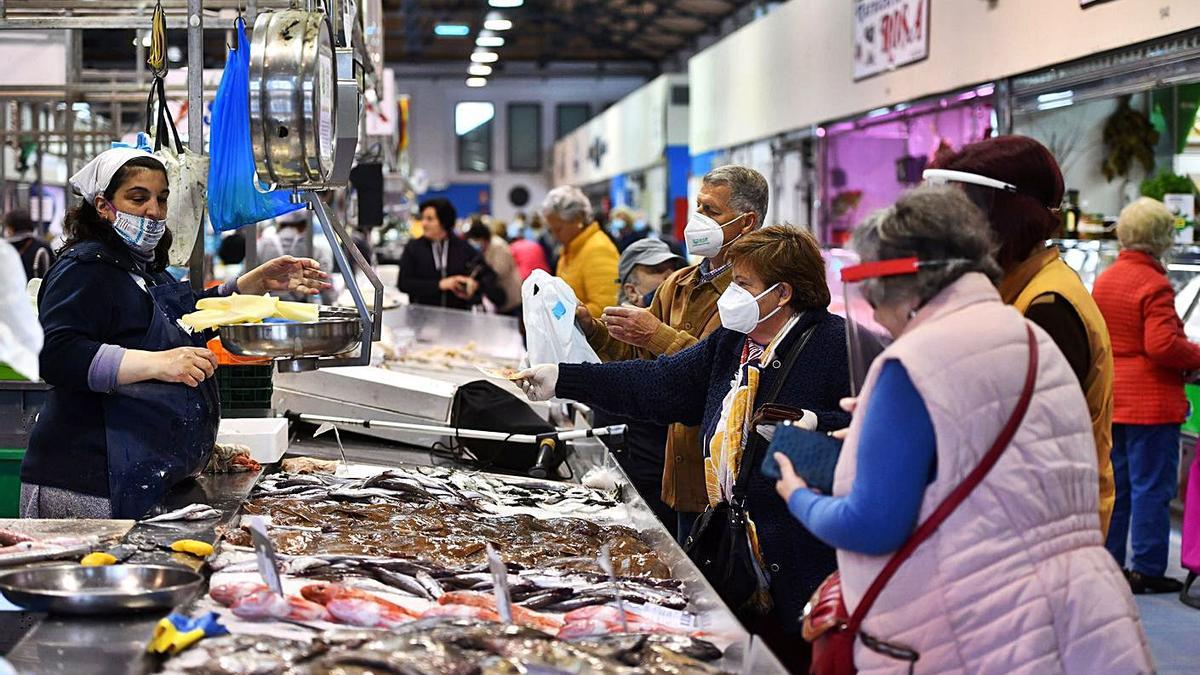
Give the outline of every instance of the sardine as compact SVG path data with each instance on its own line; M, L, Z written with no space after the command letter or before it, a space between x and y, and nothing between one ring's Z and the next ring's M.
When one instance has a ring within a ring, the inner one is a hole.
M443 596L446 593L441 584L426 572L418 572L414 577L426 591L430 598L436 600Z

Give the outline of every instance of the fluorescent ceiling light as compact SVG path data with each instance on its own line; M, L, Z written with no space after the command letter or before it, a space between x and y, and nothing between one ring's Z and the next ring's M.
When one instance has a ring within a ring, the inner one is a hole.
M484 77L470 77L466 79L466 86L476 88L486 86L488 80Z
M512 21L501 17L497 14L494 18L488 18L484 24L484 29L494 31L505 31L511 29L513 25Z
M1075 102L1070 98L1064 99L1045 103L1039 103L1036 108L1040 111L1049 110L1071 106Z
M499 56L497 53L485 51L476 51L472 53L470 58L473 63L482 63L486 64L490 63L494 63L499 60Z
M489 0L489 6L497 8L512 8L521 7L525 0Z
M489 102L459 102L455 108L455 125L456 135L463 136L493 119L495 114L494 104Z
M481 77L485 77L491 75L493 71L493 67L482 64L471 64L468 69L468 74L472 76Z
M435 25L434 32L436 36L443 37L465 37L469 35L470 31L469 25L461 24L444 23Z
M871 118L886 115L892 111L887 107L882 107L869 111L866 115L866 117Z
M1065 100L1069 100L1073 98L1073 93L1072 89L1067 91L1050 93L1039 95L1037 98L1038 103L1042 104L1055 102Z
M505 42L503 37L487 35L482 35L476 38L476 45L480 47L493 48L504 46Z

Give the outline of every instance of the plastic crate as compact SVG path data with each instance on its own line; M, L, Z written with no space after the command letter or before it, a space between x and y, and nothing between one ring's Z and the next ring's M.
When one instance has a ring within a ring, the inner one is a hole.
M17 518L19 514L20 488L21 488L20 471L25 449L0 449L0 518Z
M273 392L273 365L231 365L218 367L216 375L223 417L240 417L264 415L270 411Z
M0 362L0 381L27 381L27 378L19 374L10 366L4 362Z
M1200 385L1190 384L1185 384L1185 393L1190 405L1189 417L1182 426L1182 430L1190 433L1194 435L1200 435Z

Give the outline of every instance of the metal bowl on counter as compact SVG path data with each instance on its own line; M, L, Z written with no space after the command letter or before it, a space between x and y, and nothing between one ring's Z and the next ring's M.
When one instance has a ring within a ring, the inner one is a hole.
M75 564L26 568L0 573L0 592L11 602L30 611L70 614L100 614L172 608L194 597L203 581L198 573L178 566L130 564L88 567Z
M269 323L250 323L222 326L219 330L222 346L236 356L277 358L288 358L339 355L359 347L363 323L357 318L326 318L313 322Z

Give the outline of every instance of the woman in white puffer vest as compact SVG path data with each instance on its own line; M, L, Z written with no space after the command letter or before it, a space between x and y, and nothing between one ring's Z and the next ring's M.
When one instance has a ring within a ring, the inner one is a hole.
M899 568L864 618L860 634L916 654L914 673L1029 674L1152 673L1153 665L1135 604L1120 571L1103 546L1097 512L1097 464L1088 408L1070 366L1049 336L1003 303L991 280L999 277L985 220L962 191L951 188L918 188L856 229L854 245L864 262L912 260L911 272L899 273L895 264L881 277L864 281L861 289L879 323L896 339L870 366L838 463L832 498L811 492L782 455L777 455L784 478L778 486L794 514L816 536L837 548L844 604L851 613L891 556L981 461L1017 407L1030 361L1029 326L1036 338L1039 358L1034 391L1022 423L994 466L944 522ZM908 673L910 663L869 648L857 640L853 659L860 673Z

